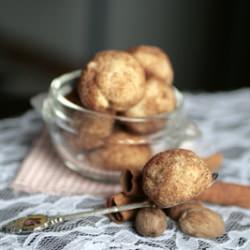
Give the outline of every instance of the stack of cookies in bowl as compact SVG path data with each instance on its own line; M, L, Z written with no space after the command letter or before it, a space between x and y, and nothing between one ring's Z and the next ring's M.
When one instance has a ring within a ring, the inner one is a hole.
M161 49L154 46L141 45L124 51L116 50L109 50L98 52L84 67L81 71L60 78L61 84L57 82L52 83L52 89L59 86L66 89L63 98L51 97L66 101L54 103L52 109L54 110L53 114L57 116L57 120L66 117L63 121L57 122L53 118L50 124L53 128L52 137L60 154L68 166L89 177L104 180L117 179L121 170L139 170L154 154L172 147L178 147L183 138L176 136L179 132L185 135L185 131L178 131L177 122L182 103L182 98L180 93L173 85L174 74L171 62L167 54ZM54 106L65 106L59 108L62 115L58 116ZM65 83L69 88L65 88Z

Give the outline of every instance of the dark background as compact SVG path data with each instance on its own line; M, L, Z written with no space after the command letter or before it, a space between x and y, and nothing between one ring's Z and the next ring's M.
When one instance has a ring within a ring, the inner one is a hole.
M0 117L4 117L19 114L29 108L29 98L36 93L47 90L52 79L62 73L82 67L85 61L98 50L110 48L124 49L137 44L149 44L161 46L171 57L175 71L175 84L180 90L199 91L215 91L235 89L250 85L249 67L250 49L250 28L249 1L219 1L213 0L205 1L191 0L187 1L179 0L102 0L45 0L41 1L27 0L0 0Z

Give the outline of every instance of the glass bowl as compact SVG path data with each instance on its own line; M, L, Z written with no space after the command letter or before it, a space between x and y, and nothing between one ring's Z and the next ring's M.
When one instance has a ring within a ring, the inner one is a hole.
M80 69L66 74L65 74L53 80L51 84L49 93L42 102L42 114L55 148L66 166L84 176L95 180L109 182L116 182L119 180L120 172L125 169L139 169L155 154L170 148L180 147L183 142L192 141L199 135L199 131L195 124L184 116L182 111L183 101L182 95L176 88L174 91L177 102L176 109L171 113L163 113L156 115L140 118L133 118L93 111L78 105L78 101L72 92L81 74Z

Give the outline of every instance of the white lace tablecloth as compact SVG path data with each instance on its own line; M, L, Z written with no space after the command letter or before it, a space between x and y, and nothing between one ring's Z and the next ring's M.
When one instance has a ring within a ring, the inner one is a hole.
M43 249L54 250L91 249L95 250L104 249L128 249L134 250L161 249L204 249L228 249L250 249L250 210L233 207L210 206L223 216L226 226L226 234L219 238L212 240L190 237L180 232L173 221L169 222L168 227L163 236L156 238L144 238L136 234L130 222L119 225L112 223L104 216L92 217L55 227L53 232L39 232L26 236L7 235L0 232L0 249ZM250 89L243 89L235 91L212 94L202 94L196 95L186 94L185 102L185 110L197 123L202 130L203 136L198 143L200 152L206 154L216 151L222 152L225 157L224 165L220 174L221 179L245 184L250 183ZM89 207L97 207L103 204L103 199L84 195L64 197L41 194L14 193L8 187L30 147L34 136L40 131L42 124L41 120L33 110L17 118L0 120L0 226L12 219L32 213L44 213L52 215L59 213L77 212Z

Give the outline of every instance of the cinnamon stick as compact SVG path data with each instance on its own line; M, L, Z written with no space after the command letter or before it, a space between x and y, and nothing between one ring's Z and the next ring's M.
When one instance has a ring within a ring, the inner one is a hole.
M120 183L122 190L123 193L128 196L143 196L142 183L142 176L141 171L137 170L126 170L122 172L120 179Z
M213 172L217 171L221 166L223 162L223 155L220 153L216 153L214 154L213 154L205 158L202 159L207 163L207 164L210 170Z
M209 188L196 198L196 200L204 201L205 202L223 205L233 206L237 206L245 208L250 208L250 186L246 185L241 185L232 183L228 183L220 181L217 181Z
M119 194L115 194L108 198L106 204L107 207L117 206L126 205L131 203L135 200L132 198L127 196L123 193L117 193ZM129 210L127 211L120 212L109 214L108 216L113 222L120 223L133 219L135 215L135 210Z

